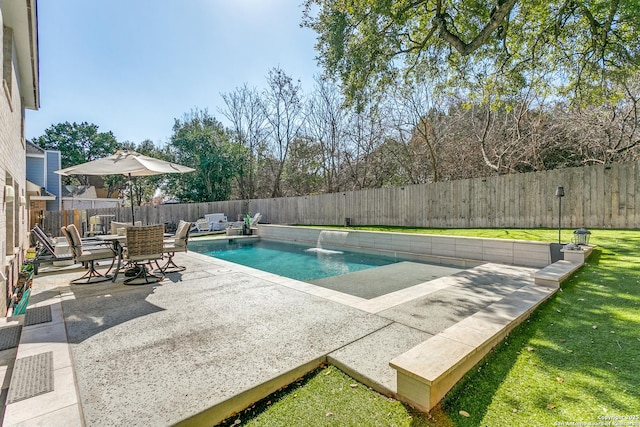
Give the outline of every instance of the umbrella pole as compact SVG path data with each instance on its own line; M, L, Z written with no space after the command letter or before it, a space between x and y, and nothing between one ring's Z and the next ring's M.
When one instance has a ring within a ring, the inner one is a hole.
M135 225L134 208L134 197L133 193L134 187L131 175L131 173L129 173L128 176L129 176L130 188L131 207L132 219L132 225Z

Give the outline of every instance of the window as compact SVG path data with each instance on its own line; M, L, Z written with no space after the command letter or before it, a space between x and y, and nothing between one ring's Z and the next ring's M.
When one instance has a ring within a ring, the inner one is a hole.
M13 112L13 105L11 101L12 97L12 74L13 66L12 68L13 48L13 29L4 26L3 31L3 37L2 44L3 48L2 57L2 82L3 90L10 106Z
M15 233L14 229L15 219L15 198L9 199L3 196L3 206L5 210L6 221L5 226L6 239L5 254L9 256L14 255L15 239ZM5 187L9 187L13 188L14 184L14 180L10 174L6 172L5 179ZM7 191L5 188L5 194Z

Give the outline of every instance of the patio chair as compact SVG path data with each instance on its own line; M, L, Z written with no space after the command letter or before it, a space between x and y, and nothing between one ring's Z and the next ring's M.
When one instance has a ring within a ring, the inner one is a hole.
M110 234L114 235L118 234L118 229L121 228L125 228L133 226L142 226L142 222L140 221L136 221L135 223L127 222L121 222L111 221L110 226Z
M221 231L226 229L228 221L226 216L222 213L214 213L212 214L205 214L204 217L207 222L208 222L210 231Z
M256 227L262 217L262 215L258 212L251 218L250 225L248 226L252 227Z
M30 262L32 263L35 275L37 275L40 264L47 263L52 263L58 261L65 261L73 259L73 255L62 255L56 254L54 246L48 237L37 223L31 231L31 235L35 242L36 250L35 257Z
M124 250L124 258L133 265L132 270L135 274L123 282L126 284L146 284L159 282L165 277L161 274L160 277L150 273L147 268L150 262L162 259L163 255L163 247L164 225L160 224L159 225L139 226L131 226L126 228L126 247ZM143 282L138 281L143 280Z
M176 233L172 238L166 239L165 238L163 252L167 254L168 260L162 267L159 267L160 272L164 274L183 271L187 268L184 266L179 266L174 263L173 258L176 252L187 252L187 246L192 223L181 220L177 228Z
M89 223L89 228L87 231L87 235L90 236L94 236L97 234L104 234L103 231L102 226L101 219L99 216L95 215L90 217L89 216L88 225Z
M78 230L73 223L68 226L61 228L62 233L68 240L75 262L88 265L88 271L82 276L69 282L76 284L83 284L98 283L104 281L111 280L112 276L107 273L112 269L116 259L116 254L111 247L105 245L89 247L83 246ZM95 269L95 262L102 259L111 259L111 265L106 274L102 274Z
M226 233L228 235L232 235L253 234L253 230L256 230L259 222L262 217L261 213L256 213L249 221L248 225L246 221L236 221L228 225Z
M210 231L210 225L208 221L204 218L201 218L196 221L195 225L195 229L199 232L208 231Z

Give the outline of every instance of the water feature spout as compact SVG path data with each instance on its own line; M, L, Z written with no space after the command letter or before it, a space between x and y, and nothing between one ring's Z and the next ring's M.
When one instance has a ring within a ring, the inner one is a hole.
M309 249L309 251L317 252L322 253L341 253L343 252L328 249L328 247L344 246L349 232L345 231L322 230L319 235L316 244L316 248Z
M349 232L345 231L340 231L324 230L319 233L317 244L317 248L326 248L323 246L336 245L344 245L348 236Z

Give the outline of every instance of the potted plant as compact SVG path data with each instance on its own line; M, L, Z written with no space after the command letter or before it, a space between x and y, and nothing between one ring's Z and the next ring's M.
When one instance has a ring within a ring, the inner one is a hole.
M250 235L252 234L251 225L251 220L252 218L250 213L246 213L244 217L243 231L243 235Z

